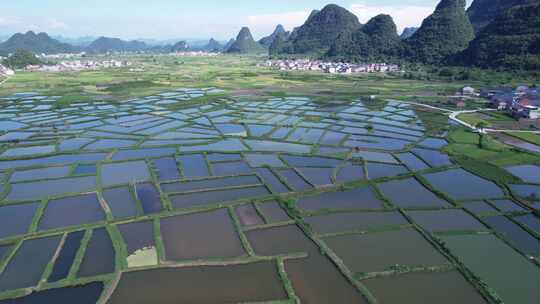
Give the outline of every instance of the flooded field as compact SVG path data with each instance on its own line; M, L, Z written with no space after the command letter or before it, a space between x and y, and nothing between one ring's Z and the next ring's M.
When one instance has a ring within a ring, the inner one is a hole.
M459 165L445 150L451 143L444 132L432 132L426 119L407 103L390 101L376 107L360 99L339 106L322 104L305 97L227 98L191 104L192 98L210 95L215 89L182 89L130 100L74 102L65 107L53 106L60 96L41 96L36 93L18 94L0 99L0 303L65 303L66 299L81 299L76 303L391 303L494 303L500 298L506 303L538 303L540 280L540 219L532 212L540 203L540 171L538 165L507 165L501 170L516 178L507 183Z

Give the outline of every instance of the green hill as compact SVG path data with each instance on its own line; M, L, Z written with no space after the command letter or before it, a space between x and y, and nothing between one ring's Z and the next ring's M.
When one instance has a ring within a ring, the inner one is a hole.
M324 54L329 50L340 35L356 31L361 25L355 15L343 8L333 4L329 4L320 11L313 11L310 16L304 24L293 32L288 40L280 44L278 48L273 48L273 54L299 54L320 55Z
M223 51L226 52L230 49L230 48L236 41L237 40L233 38L231 39L227 42L223 48Z
M328 57L339 60L371 62L395 60L402 54L402 43L400 38L397 33L397 28L391 16L387 15L378 15L356 31L352 33L345 33L340 35L331 48L328 53Z
M410 60L430 64L438 64L448 56L464 50L474 37L474 30L465 11L466 0L442 0L435 9L434 13L425 19L420 27L413 36L406 40L406 58Z
M286 38L289 35L284 28L280 23L275 29L273 33L270 35L259 40L259 43L264 46L264 47L269 48L274 41L277 36L280 35L285 35Z
M122 52L130 52L143 51L149 49L148 45L143 42L134 40L135 41L125 41L118 38L100 37L91 43L86 49L87 52L92 53Z
M35 53L55 54L62 53L68 53L78 51L78 49L68 44L62 43L50 37L45 33L41 33L37 34L31 31L24 34L18 33L12 36L6 41L0 44L0 54L5 56L19 49L23 49Z
M254 40L249 28L243 27L239 33L235 41L226 51L228 53L237 53L241 54L256 53L261 53L265 52L264 47Z
M538 3L538 0L474 0L471 5L467 11L467 13L473 26L477 32L486 26L496 18L504 13L513 6L536 2Z
M209 52L220 52L223 50L224 46L222 45L216 40L212 38L211 38L207 44L203 47L203 50Z
M469 66L476 66L486 68L498 68L515 69L536 70L540 69L540 4L534 4L514 7L501 15L479 32L476 38L472 41L467 49L453 59L453 63Z
M170 48L170 51L173 52L184 52L189 50L189 46L187 42L185 41L179 41Z

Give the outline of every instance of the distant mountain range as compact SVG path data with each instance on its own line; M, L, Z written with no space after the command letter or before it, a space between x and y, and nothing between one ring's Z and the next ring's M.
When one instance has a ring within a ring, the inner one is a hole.
M12 36L7 40L0 44L0 55L6 56L8 54L14 53L18 49L24 49L36 53L65 53L78 51L78 48L68 44L60 42L50 37L45 33L41 33L37 34L32 31L22 34L18 33Z
M146 43L139 41L135 40L131 41L125 41L117 38L101 37L94 41L89 45L84 50L89 53L96 53L119 52L133 52L146 50L150 48Z
M31 31L23 34L19 33L13 35L0 44L0 55L5 56L13 53L20 48L38 54L52 54L76 52L85 52L94 54L112 52L138 52L142 51L153 52L200 51L222 51L223 46L216 39L211 39L208 41L195 41L195 45L191 45L186 41L180 41L173 44L153 44L138 40L134 40L128 41L117 38L103 37L95 38L91 37L73 38L67 38L60 36L52 37L45 33L36 34ZM69 40L72 44L65 42Z
M540 65L540 27L539 18L534 16L536 6L540 5L540 0L474 0L467 13L465 0L440 0L434 12L424 20L420 28L408 28L399 37L392 16L384 15L375 16L364 25L359 23L355 15L343 8L336 5L328 5L319 11L313 11L303 25L296 29L287 37L277 36L269 51L272 57L287 57L308 56L338 60L361 61L365 62L382 61L398 62L405 61L429 64L451 64L471 66L512 68L512 62L514 67L529 68Z
M322 10L313 10L304 24L289 32L279 24L272 33L258 41L254 40L249 28L243 27L235 38L226 43L212 39L203 41L177 40L166 41L150 40L137 40L127 41L116 38L100 37L96 39L89 37L73 39L58 36L53 38L44 33L28 32L24 34L16 34L0 44L0 55L5 56L19 49L48 54L84 51L91 53L122 52L146 52L217 51L240 54L263 53L268 52L271 57L310 57L369 62L400 62L405 61L436 65L445 64L486 67L527 68L540 67L540 21L536 14L540 0L475 0L465 12L465 0L440 0L433 13L424 20L419 28L406 28L400 36L390 15L377 15L365 24L361 24L356 16L344 8L334 4L327 5Z

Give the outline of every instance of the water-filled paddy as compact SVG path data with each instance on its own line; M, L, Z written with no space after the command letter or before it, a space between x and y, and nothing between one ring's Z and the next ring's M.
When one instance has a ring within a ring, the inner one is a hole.
M370 279L362 281L372 292L374 296L380 303L397 304L438 303L444 304L463 303L487 303L468 281L457 271L450 272L415 273ZM392 289L392 293L387 291Z
M389 182L378 184L379 189L381 189L382 193L391 200L393 204L403 208L418 207L446 207L451 206L446 202L428 190L412 177L408 179L391 181Z
M465 236L446 236L442 237L446 245L453 254L457 255L465 265L491 287L505 302L530 304L537 303L538 297L538 282L540 282L540 268L535 266L529 261L493 235L469 235Z
M145 271L140 271L124 273L116 290L112 295L108 303L171 303L215 303L216 299L223 303L260 302L287 299L287 295L280 281L276 264L272 262L260 262L240 265L224 266L203 266L197 267L163 268Z
M62 248L56 260L51 274L48 278L48 282L55 282L67 278L70 270L75 259L83 238L84 236L84 231L76 231L68 234L62 246Z
M518 166L508 167L505 169L509 171L509 172L523 180L523 182L540 184L540 166L532 165L520 165L522 166Z
M119 226L118 227L126 245L127 253L127 259L128 267L137 267L153 265L157 265L157 254L154 236L154 231L153 222L149 221L140 222L124 224Z
M380 272L389 268L390 266L399 265L412 267L417 266L432 266L441 265L447 263L446 259L414 229L403 229L380 232L376 232L363 235L349 235L324 238L325 243L343 260L345 264L351 271L360 273L375 272Z
M28 204L14 205L8 206L4 206L0 207L0 238L4 238L18 235L22 235L27 232L34 217L36 211L39 206L39 203L32 203Z
M0 291L30 287L37 285L47 265L54 254L57 247L60 241L60 237L51 237L24 241L12 259L5 268L0 276Z
M469 200L478 199L499 198L504 197L504 193L497 185L492 182L479 177L461 169L455 169L451 170L423 175L434 188L438 190L446 193L452 198L456 200Z
M1 304L17 303L22 304L31 304L54 303L68 303L74 299L77 299L77 303L82 304L93 304L97 302L103 290L103 283L99 282L94 282L81 286L69 287L54 289L49 289L44 291L36 292L26 296L20 297L15 300L0 300Z
M86 249L85 254L78 271L78 275L82 277L87 277L110 273L114 272L115 268L115 251L113 247L112 241L108 232L105 228L99 228L92 231L92 235Z
M324 209L378 209L382 208L382 202L378 199L370 188L366 187L362 187L362 188L337 192L328 193L312 196L303 197L299 199L297 205L300 209L308 211L314 211Z
M85 224L97 222L105 220L105 214L95 194L87 194L89 195L76 196L49 201L39 224L39 230L45 230Z
M131 191L127 186L115 188L107 189L103 190L103 196L109 207L114 218L118 219L132 217L137 215L137 210L135 201Z
M497 291L509 302L524 303L535 297L536 267L524 255L538 256L539 221L525 201L537 202L540 195L533 165L503 167L518 178L507 188L465 171L444 152L455 144L446 138L446 121L437 122L444 132L432 131L433 117L397 100L376 105L359 99L345 104L326 105L307 98L211 98L199 105L191 99L214 93L214 88L182 89L130 100L77 101L62 109L52 104L62 96L16 95L1 99L0 112L0 164L0 299L19 297L6 303L61 303L73 298L82 303L95 303L102 292L105 303L199 303L292 302L292 292L303 303L367 303L370 294L382 303L409 303L454 301L484 303L475 288ZM494 238L509 254L490 264L501 252L489 242L464 246L463 251L447 238L474 236ZM488 285L470 284L460 275L469 268ZM25 296L13 289L32 287L34 292ZM472 260L466 255L474 250L485 260ZM506 291L524 285L523 294ZM444 256L459 257L463 265ZM516 271L504 263L518 265ZM505 282L507 271L512 280Z
M417 223L429 231L446 231L450 230L467 231L471 230L474 231L481 231L486 229L477 219L462 210L456 209L451 209L447 210L417 211L410 211L406 213Z
M161 221L161 230L163 237L166 255L166 259L171 260L189 260L225 257L237 257L243 255L244 253L239 237L235 231L232 220L226 210L220 208L220 210L204 213L166 218Z
M308 217L304 218L304 219L316 233L323 234L357 230L358 231L364 231L372 229L377 229L396 226L407 225L408 223L406 219L399 212L356 212L352 213L336 213L332 214Z

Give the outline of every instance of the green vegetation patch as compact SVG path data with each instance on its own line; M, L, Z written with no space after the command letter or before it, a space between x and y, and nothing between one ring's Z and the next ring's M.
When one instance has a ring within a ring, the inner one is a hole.
M507 184L520 183L521 180L501 168L487 162L476 159L472 159L463 157L456 157L452 160L458 164L466 170L471 172L482 177L496 182L500 184Z

